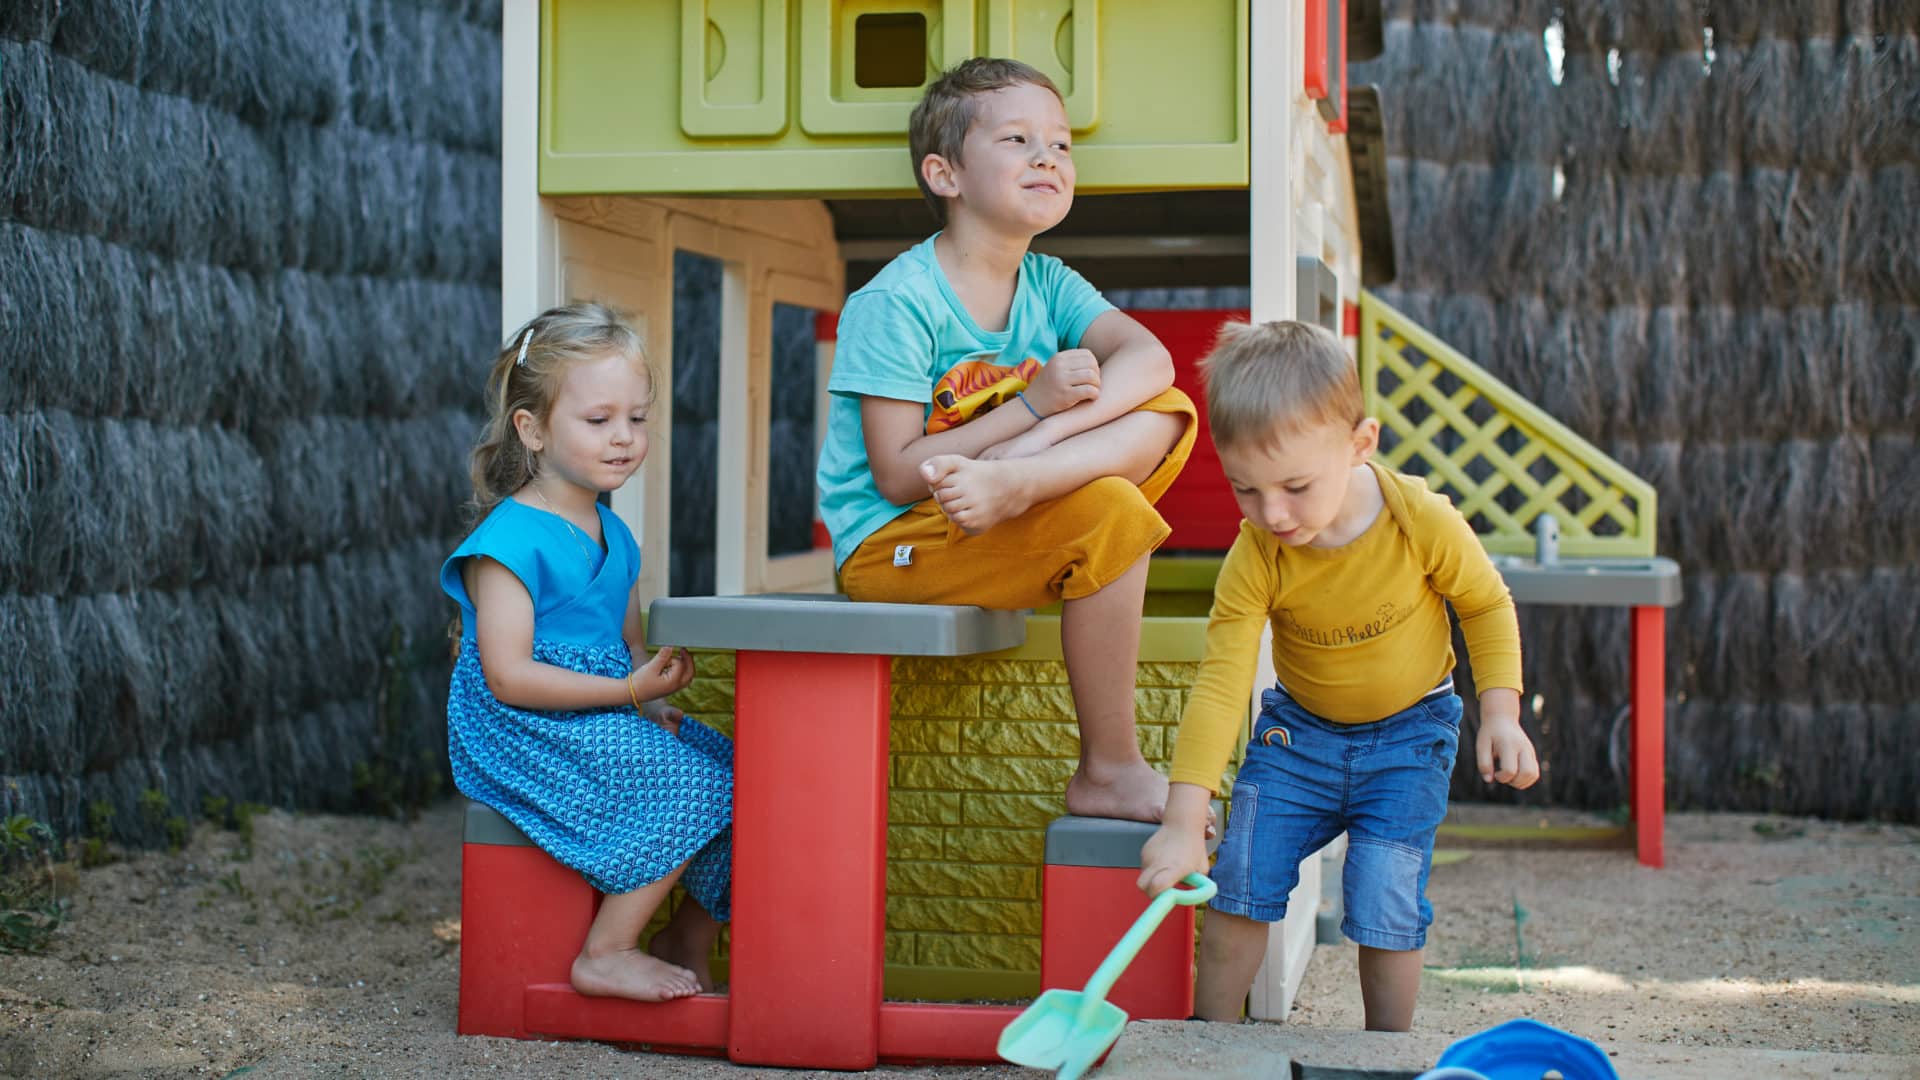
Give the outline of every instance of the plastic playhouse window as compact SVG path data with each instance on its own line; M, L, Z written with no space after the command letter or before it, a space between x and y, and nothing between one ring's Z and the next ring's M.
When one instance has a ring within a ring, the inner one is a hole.
M816 389L821 380L816 309L776 301L772 305L771 332L772 393L770 397L770 428L768 441L767 556L772 557L806 553L814 548L815 467L823 426Z
M861 88L895 88L920 86L925 80L927 69L927 23L923 14L911 13L874 13L857 16L854 30L854 83Z
M722 342L724 263L718 258L678 249L673 258L672 387L669 595L711 595L715 590L717 484L716 455L721 423L719 393ZM668 387L660 387L655 397L667 397Z

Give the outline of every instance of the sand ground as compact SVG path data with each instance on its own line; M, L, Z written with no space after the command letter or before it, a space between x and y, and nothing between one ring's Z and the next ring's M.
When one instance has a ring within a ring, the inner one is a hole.
M810 1075L799 1071L740 1069L712 1059L662 1057L593 1044L524 1042L455 1036L460 808L447 802L410 823L272 812L257 820L250 854L236 833L201 827L183 852L138 854L76 875L71 917L40 955L0 955L0 1075L25 1077L204 1076L454 1077L499 1072L534 1078L597 1076L696 1078ZM1417 1026L1422 1037L1458 1037L1523 1014L1619 1047L1818 1051L1880 1064L1920 1053L1920 828L1738 815L1678 814L1669 819L1667 869L1648 870L1622 849L1482 848L1435 870L1430 892L1436 911ZM1288 1025L1330 1034L1362 1025L1352 945L1319 947ZM1539 811L1464 806L1460 819L1527 826L1544 820ZM1016 1069L973 1066L898 1071L924 1077L1039 1076ZM1590 823L1583 815L1555 813L1554 823Z

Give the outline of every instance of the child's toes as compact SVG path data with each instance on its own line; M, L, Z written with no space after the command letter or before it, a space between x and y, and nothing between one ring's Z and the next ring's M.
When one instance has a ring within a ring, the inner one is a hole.
M937 487L955 471L964 459L954 455L937 455L926 460L921 466L921 474L930 485Z

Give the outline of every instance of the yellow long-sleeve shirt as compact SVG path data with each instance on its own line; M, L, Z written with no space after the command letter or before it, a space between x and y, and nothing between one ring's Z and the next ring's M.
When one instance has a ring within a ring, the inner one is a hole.
M1241 734L1263 620L1272 625L1274 669L1289 695L1310 711L1333 722L1362 723L1385 718L1409 706L1440 683L1455 665L1446 605L1451 602L1461 622L1478 689L1522 687L1518 621L1509 592L1469 525L1446 496L1430 491L1424 481L1374 465L1385 506L1361 536L1337 549L1284 545L1271 533L1244 521L1218 576L1200 673L1180 724L1170 778L1215 790Z

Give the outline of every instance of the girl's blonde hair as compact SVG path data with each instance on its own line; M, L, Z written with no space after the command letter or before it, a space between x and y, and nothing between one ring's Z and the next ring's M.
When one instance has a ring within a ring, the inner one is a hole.
M1337 337L1321 326L1288 320L1257 324L1230 322L1221 326L1215 346L1200 365L1205 384L1209 428L1216 446L1226 448L1266 445L1328 423L1350 428L1365 418L1364 401L1355 364Z
M512 417L523 408L545 423L569 366L577 362L599 360L611 354L625 356L647 377L650 396L655 386L640 334L616 311L597 302L577 302L545 311L515 331L493 361L487 385L488 419L481 438L469 457L473 494L470 510L475 523L537 474L536 455L522 443Z

